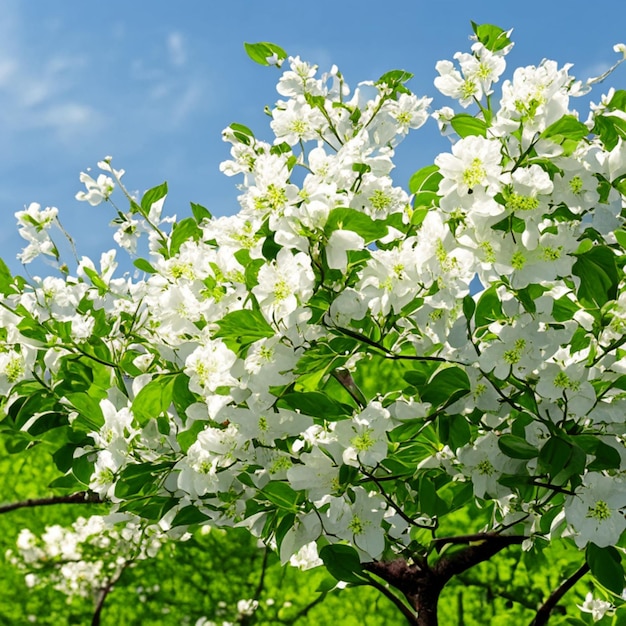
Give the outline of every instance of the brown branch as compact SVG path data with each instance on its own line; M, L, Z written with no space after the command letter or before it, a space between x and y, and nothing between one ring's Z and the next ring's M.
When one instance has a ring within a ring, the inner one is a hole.
M341 368L342 369L337 369L331 372L331 374L346 390L360 408L367 406L367 400L355 382L350 373L347 369Z
M90 491L83 491L72 494L63 496L54 496L46 498L33 499L29 499L4 505L0 505L0 514L9 512L23 508L30 508L42 506L48 506L58 504L64 504L75 503L79 504L94 503L101 503L99 495Z
M432 526L426 526L418 523L405 513L401 507L395 503L391 497L386 492L377 477L373 474L367 471L361 466L361 472L377 486L381 495L385 500L396 512L401 518L411 526L423 528L432 528Z
M91 626L100 626L101 615L105 600L109 594L113 589L114 585L118 582L122 574L128 563L125 563L118 572L105 586L100 589L93 616Z
M547 599L537 612L530 626L543 626L547 623L551 613L561 599L591 568L585 562L576 572L562 583Z
M440 594L444 587L453 577L490 558L507 547L521 544L527 537L518 535L509 536L490 533L481 533L474 535L467 535L456 538L444 538L443 543L471 543L465 548L449 556L444 555L431 567L427 563L411 564L401 558L388 562L378 561L365 564L364 569L375 574L404 594L416 613L411 624L415 626L438 626L437 609Z
M484 581L478 580L460 573L458 580L465 586L472 586L487 590L504 599L521 605L530 610L534 611L536 608L538 603L529 598L518 593L510 592L494 586L491 581Z
M396 606L406 619L408 624L411 626L417 625L416 617L412 610L399 598L389 589L368 575L369 584L384 595Z
M457 575L478 564L487 560L505 548L514 545L518 545L527 539L525 536L516 535L506 536L508 535L485 534L477 545L471 545L464 550L449 557L442 557L436 564L433 569L435 575L439 580L439 584L443 587L453 576Z
M269 552L269 548L266 546L264 550L261 572L258 584L254 594L253 599L258 601L264 588L265 577L267 569Z
M477 533L447 537L435 538L431 541L436 545L455 544L468 544L470 543L488 540L495 537L504 537L497 533L482 533ZM524 537L521 539L525 539L528 537Z

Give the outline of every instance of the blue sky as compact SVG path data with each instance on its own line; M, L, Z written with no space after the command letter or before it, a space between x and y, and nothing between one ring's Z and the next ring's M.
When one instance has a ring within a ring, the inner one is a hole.
M125 168L128 189L142 191L167 180L170 190L165 212L188 215L189 200L203 204L217 216L237 211L237 181L219 174L219 163L228 157L228 146L221 141L221 130L233 121L248 125L260 137L269 139L269 121L262 108L276 101L277 69L257 66L244 53L243 42L270 41L320 66L323 72L335 62L353 88L361 80L375 79L389 69L404 69L416 75L409 85L417 95L434 95L435 62L469 49L470 20L514 29L515 48L509 56L509 68L539 63L543 57L575 64L572 73L581 79L600 74L617 59L612 45L626 41L626 3L622 0L590 0L504 2L500 0L427 2L422 0L350 1L333 0L260 2L240 0L121 1L88 4L82 0L0 0L0 255L14 272L23 269L15 257L23 245L15 227L14 213L33 201L59 208L62 223L75 238L79 252L96 258L112 246L111 209L106 205L94 208L73 198L80 189L79 173L109 154L116 168ZM405 184L412 172L430 162L445 146L432 121L398 149L396 183ZM626 63L591 97L595 102L608 87L626 88ZM34 266L35 273L44 274L46 267ZM450 104L439 96L434 105Z

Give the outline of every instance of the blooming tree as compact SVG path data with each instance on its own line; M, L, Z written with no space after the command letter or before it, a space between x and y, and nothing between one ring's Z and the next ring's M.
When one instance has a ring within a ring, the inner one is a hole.
M623 270L626 242L626 91L609 91L583 120L570 104L591 89L553 61L518 69L495 90L505 71L511 34L491 25L475 25L472 49L437 64L436 88L455 103L432 113L452 148L412 176L407 191L392 182L394 150L407 133L428 121L431 99L413 95L405 85L412 75L396 69L351 91L336 66L321 77L315 67L269 43L246 44L248 54L263 65L287 65L276 86L282 99L270 111L273 142L261 141L245 126L233 123L223 132L233 157L221 165L225 175L242 177L239 214L215 219L204 207L192 203L192 218L164 217L165 183L133 198L109 157L98 164L102 175L80 174L86 189L76 196L94 205L107 201L115 208L116 243L133 256L138 275L116 276L116 251L104 253L98 264L84 256L72 272L61 260L50 231L58 222L57 210L33 204L16 216L28 245L20 257L25 264L43 253L58 263L59 275L25 281L0 265L0 383L4 432L17 449L45 440L63 477L51 484L68 498L108 502L112 516L79 523L72 536L94 537L89 528L128 521L129 531L108 530L98 542L118 537L147 557L151 548L135 545L139 527L149 542L180 538L196 526L244 527L278 553L283 563L325 567L340 582L378 587L412 625L436 625L438 596L449 581L508 548L537 557L554 544L580 550L580 564L541 603L531 624L544 625L561 597L588 572L597 590L580 607L594 620L623 613L625 533L626 283ZM21 562L32 565L50 550L25 531L20 537ZM117 192L130 203L127 212L118 207Z

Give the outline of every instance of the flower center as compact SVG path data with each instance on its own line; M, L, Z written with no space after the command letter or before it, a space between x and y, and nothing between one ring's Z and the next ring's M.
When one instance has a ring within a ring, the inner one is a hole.
M483 166L482 161L477 157L473 159L473 160L470 166L463 173L463 183L471 188L482 183L482 182L486 176L486 171Z
M595 519L601 521L609 519L611 516L611 509L605 501L599 500L593 507L589 507L587 517Z

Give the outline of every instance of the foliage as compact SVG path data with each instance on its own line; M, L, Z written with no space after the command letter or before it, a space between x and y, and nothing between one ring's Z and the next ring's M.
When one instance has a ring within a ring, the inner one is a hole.
M233 158L221 165L226 175L242 175L239 215L216 219L195 203L188 218L163 217L166 183L134 199L108 157L100 163L101 176L80 175L87 189L76 196L95 206L106 200L115 208L116 242L133 256L141 277L116 276L115 250L102 255L99 265L84 256L71 272L50 235L59 212L33 204L17 215L25 240L24 264L42 254L57 260L60 276L24 280L0 265L0 385L3 433L10 453L45 446L60 474L50 485L60 495L103 499L110 513L89 523L107 528L92 535L81 528L37 536L25 532L12 559L37 579L59 553L80 564L106 544L118 559L72 575L59 561L48 581L61 574L69 594L96 593L95 623L112 584L126 574L125 564L155 556L160 546L198 536L198 528L243 528L277 553L280 563L327 569L322 596L340 582L377 588L409 624L436 625L439 596L452 593L465 600L459 585L484 585L487 570L520 559L520 577L551 581L524 610L534 626L545 624L566 592L586 575L597 589L561 623L622 623L626 492L624 435L626 282L624 278L626 163L626 92L611 90L582 121L569 102L590 89L552 61L514 70L497 99L493 87L505 73L510 33L494 26L475 24L472 51L438 63L435 87L463 110L445 107L432 114L453 146L411 177L408 193L392 181L394 149L407 133L428 121L431 99L412 95L406 84L412 74L395 69L351 92L337 68L318 78L317 69L271 43L245 44L250 58L264 65L289 65L276 87L283 98L270 111L274 143L261 142L248 127L234 123L223 132ZM509 603L522 599L513 590L524 587L514 567L509 588L488 588ZM112 199L118 188L130 205L125 213Z

